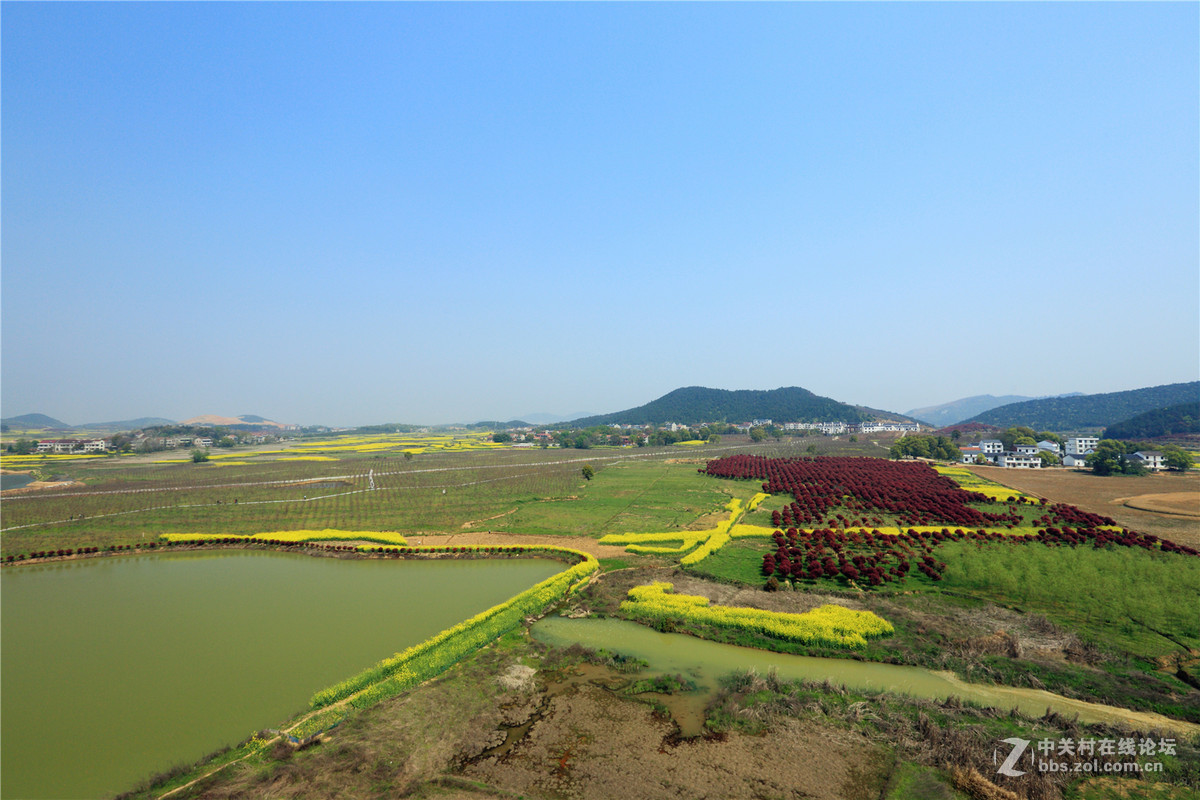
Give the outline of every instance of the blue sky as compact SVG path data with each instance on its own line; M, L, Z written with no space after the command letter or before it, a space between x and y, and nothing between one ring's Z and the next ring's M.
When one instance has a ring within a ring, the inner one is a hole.
M639 405L682 385L765 389L794 384L839 400L899 411L973 395L1115 391L1200 378L1200 6L1194 3L932 4L2 3L1 404L4 417L39 411L75 423L136 417L256 414L300 424L438 423L545 413L606 412Z

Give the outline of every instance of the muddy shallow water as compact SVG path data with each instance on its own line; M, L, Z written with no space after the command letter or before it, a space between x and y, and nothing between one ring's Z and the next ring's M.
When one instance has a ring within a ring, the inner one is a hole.
M237 550L121 556L5 568L2 585L3 648L0 652L0 768L3 798L97 797L126 789L143 776L249 736L253 731L279 723L306 706L313 693L508 598L562 569L562 563L541 559L411 561L315 558L295 553Z
M1171 731L1188 736L1200 736L1200 726L1154 714L1090 703L1035 689L966 683L949 672L939 672L912 666L781 654L704 640L682 634L662 633L632 622L618 619L548 617L536 623L531 631L536 639L559 648L577 644L596 650L605 650L648 661L652 673L679 673L696 682L708 694L716 690L720 676L739 670L753 669L763 675L774 670L781 678L831 682L850 688L903 693L915 697L944 699L954 695L965 701L1007 710L1015 708L1028 715L1040 716L1048 709L1069 717L1077 715L1082 722L1100 722ZM694 736L702 722L704 697L697 697L690 706L686 695L676 697L681 733Z

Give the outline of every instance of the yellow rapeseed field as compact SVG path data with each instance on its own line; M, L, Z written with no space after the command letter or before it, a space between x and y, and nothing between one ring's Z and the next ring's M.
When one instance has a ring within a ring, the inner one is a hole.
M858 611L832 604L801 614L784 613L744 607L713 606L706 597L674 594L672 583L656 582L630 589L627 600L620 605L622 611L636 618L658 620L676 617L693 622L759 633L776 638L818 645L859 648L866 646L868 639L892 634L895 630L889 622L869 611Z

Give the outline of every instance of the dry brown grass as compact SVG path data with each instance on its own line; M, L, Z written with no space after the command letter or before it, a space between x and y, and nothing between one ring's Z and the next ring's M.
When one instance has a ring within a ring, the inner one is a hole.
M553 699L545 716L506 757L484 759L465 768L464 776L521 796L581 798L754 798L758 797L857 798L878 797L882 785L878 779L866 780L856 772L871 746L842 729L783 719L771 731L768 738L740 734L668 744L674 725L655 716L649 707L624 700L595 686L585 685Z
M1200 517L1200 492L1174 492L1172 493L1150 494L1142 495L1125 499L1124 505L1131 508L1160 513Z
M951 776L954 784L957 788L966 793L975 800L1021 800L1016 793L997 786L983 776L975 768L965 769L956 769L951 770Z
M488 649L438 680L359 714L332 731L326 741L300 752L277 747L264 764L241 763L192 785L178 796L190 798L440 798L518 797L555 799L796 797L859 800L879 798L893 763L884 750L843 727L812 720L777 719L762 736L737 733L680 741L675 723L648 706L605 688L609 680L624 685L628 677L594 665L555 668L552 679L519 663L514 654ZM505 740L506 728L524 722L530 727L511 747L495 748Z
M1097 476L1090 473L1064 469L1023 470L972 466L970 470L985 478L1026 493L1073 505L1087 511L1109 517L1129 529L1151 534L1200 549L1200 521L1176 513L1168 514L1126 505L1126 500L1146 495L1174 494L1200 495L1200 472L1193 470L1186 473L1162 473L1145 476Z

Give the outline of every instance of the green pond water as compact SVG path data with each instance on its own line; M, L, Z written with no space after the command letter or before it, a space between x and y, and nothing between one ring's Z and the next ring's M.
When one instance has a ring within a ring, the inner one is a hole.
M4 490L20 488L32 482L34 478L33 474L13 473L0 474L0 490Z
M1077 715L1081 721L1124 724L1144 729L1168 730L1194 738L1200 731L1200 726L1174 720L1153 713L1139 712L1071 699L1042 690L966 683L949 672L938 672L911 666L783 654L709 641L682 634L661 633L643 625L615 618L583 618L547 617L533 624L533 637L557 648L577 644L645 660L653 674L685 674L709 692L716 689L720 677L733 671L752 669L764 675L773 669L781 678L826 681L853 689L895 692L923 698L944 699L954 695L973 703L1040 716L1050 709L1069 717ZM702 720L702 703L693 710L683 709L684 718L677 718L685 736L698 733Z
M552 560L345 560L269 551L212 551L101 558L4 569L0 590L0 793L5 798L86 798L107 796L130 788L142 778L274 726L304 708L313 693L504 600L567 567Z

